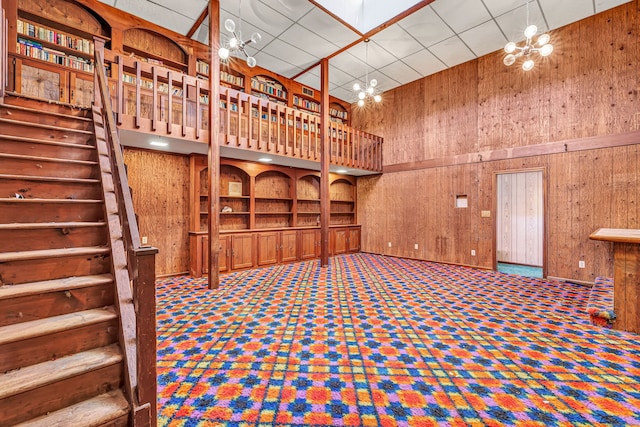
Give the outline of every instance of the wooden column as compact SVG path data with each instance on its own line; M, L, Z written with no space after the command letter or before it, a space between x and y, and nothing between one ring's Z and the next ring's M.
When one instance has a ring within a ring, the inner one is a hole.
M616 318L613 324L614 329L640 333L640 229L609 229L601 228L590 235L590 239L614 242L614 311Z
M320 224L321 246L321 266L328 266L329 250L330 199L329 180L330 145L329 122L329 60L326 58L321 61L321 91L322 95L321 104L321 121L322 125L321 140L321 166L320 189Z
M8 19L7 19L2 0L0 0L0 102L3 102L4 98L4 94L8 78L8 64L7 66L8 58Z
M220 62L217 54L220 43L219 29L220 9L220 0L209 0L209 49L210 65L209 88L209 132L208 165L209 175L208 192L209 208L208 220L209 254L208 283L209 289L216 289L219 285L219 203L219 189L220 159L219 152L220 138L219 127L220 121L218 104L219 100Z

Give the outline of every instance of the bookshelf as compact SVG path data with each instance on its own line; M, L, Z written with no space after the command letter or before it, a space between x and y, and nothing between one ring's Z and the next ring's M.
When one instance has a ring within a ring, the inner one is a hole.
M263 97L276 102L287 104L288 100L288 93L283 84L271 77L264 75L256 75L251 77L251 84L252 94L256 96Z
M143 62L159 65L182 72L188 72L188 56L181 46L180 46L168 37L159 33L141 28L131 28L123 31L123 50L126 54Z

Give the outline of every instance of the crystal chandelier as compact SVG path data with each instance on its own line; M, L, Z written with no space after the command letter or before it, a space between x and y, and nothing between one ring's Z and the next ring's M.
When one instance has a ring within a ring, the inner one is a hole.
M381 95L375 93L375 88L377 85L377 79L368 80L368 45L369 39L365 39L364 41L366 44L365 62L367 67L365 77L365 84L364 89L357 81L353 86L353 90L357 93L358 99L357 104L359 107L363 107L366 101L373 99L377 104L382 100Z
M245 41L242 40L242 35L240 31L236 32L236 27L235 22L231 19L226 19L224 23L224 27L230 34L227 44L220 47L218 51L219 57L223 60L227 60L232 52L239 51L245 55L247 64L250 67L255 67L257 63L256 59L248 54L246 50L246 46L252 43L256 44L260 42L262 37L259 33L253 33L249 39ZM241 3L240 1L239 10L239 20L241 24L240 11L240 7Z
M545 33L540 35L535 42L533 39L536 35L538 30L537 26L533 24L529 25L529 0L526 1L527 25L524 34L526 41L525 46L519 46L514 42L507 43L504 50L507 54L503 61L506 66L510 66L514 64L518 58L523 57L522 69L526 71L532 70L535 64L533 54L537 54L543 57L549 56L553 50L553 46L549 43L550 39L549 35Z

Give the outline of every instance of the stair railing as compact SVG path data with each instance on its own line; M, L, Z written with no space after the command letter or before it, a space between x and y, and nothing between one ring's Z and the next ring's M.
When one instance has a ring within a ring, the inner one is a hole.
M2 102L5 94L5 90L8 79L8 22L2 0L0 0L0 102Z
M112 248L112 260L121 320L121 344L125 360L125 388L132 406L132 422L134 426L156 426L157 420L156 398L157 390L156 364L155 269L155 255L158 249L150 247L143 247L140 243L139 233L117 128L111 103L104 64L104 40L95 38L95 58L94 117L99 110L100 114L94 121L102 120L102 134L96 129L96 141L101 162L106 158L110 163L110 175L112 183L103 183Z

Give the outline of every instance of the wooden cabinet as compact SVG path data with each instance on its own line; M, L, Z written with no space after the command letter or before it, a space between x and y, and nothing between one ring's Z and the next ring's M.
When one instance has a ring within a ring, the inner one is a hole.
M340 227L331 229L330 236L330 251L331 255L337 255L352 252L358 252L360 249L360 226L353 226L351 227Z
M226 272L230 270L230 237L221 235L219 238L219 245L220 249L219 256L219 272ZM208 260L205 260L205 262L208 266Z
M331 202L330 213L330 225L347 225L356 223L356 183L353 177L340 176L334 178L330 184L330 198Z
M320 229L305 229L303 230L299 230L299 246L300 260L305 260L312 259L320 257Z
M254 236L251 232L247 234L234 234L230 236L231 240L231 245L230 249L231 253L230 259L231 269L234 270L250 268L254 266Z
M284 231L262 232L256 233L257 245L257 264L261 266L285 262L297 261L298 234L296 230L286 230Z

